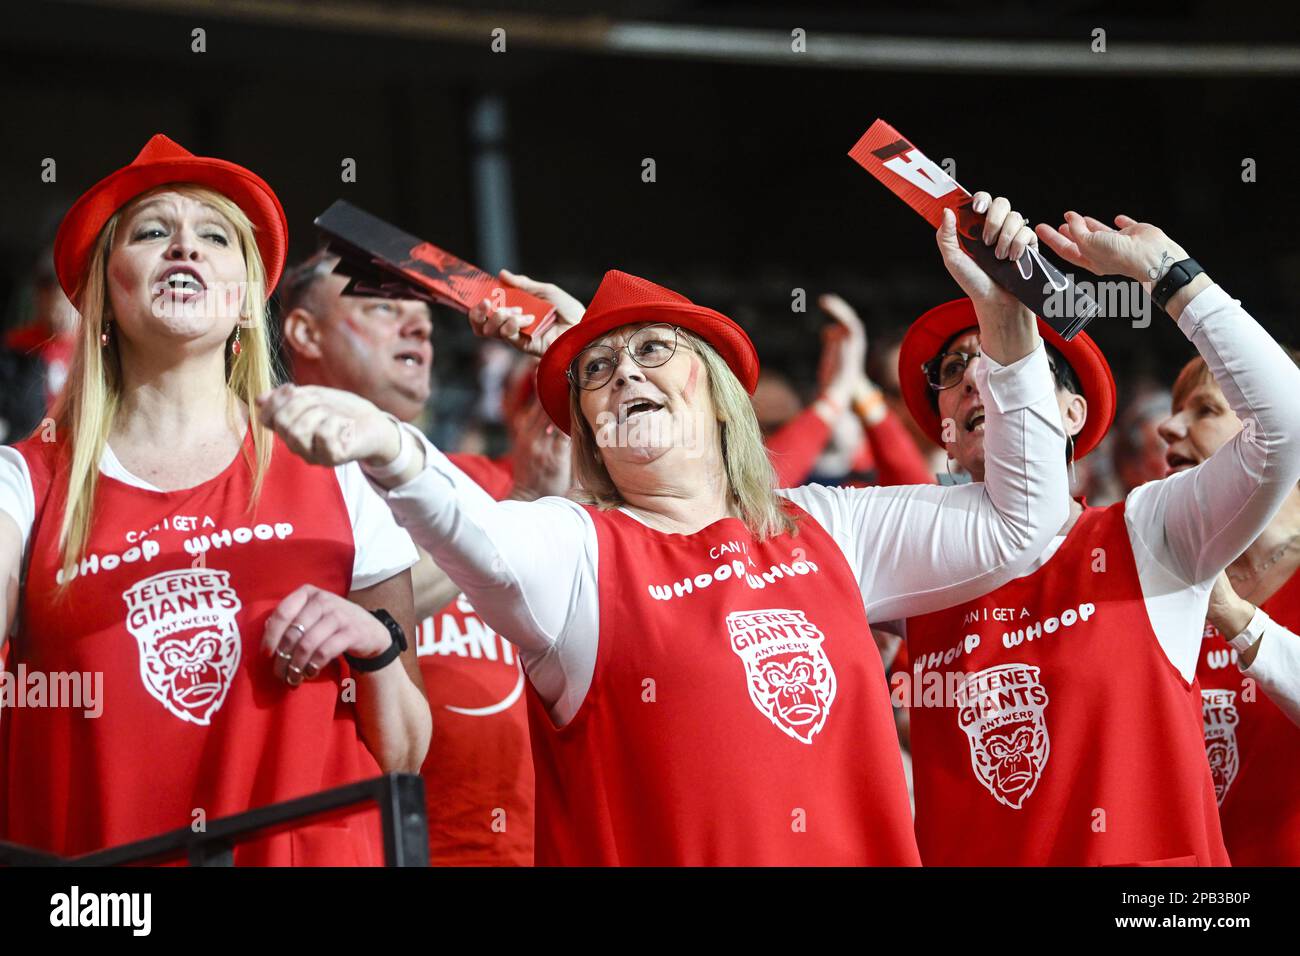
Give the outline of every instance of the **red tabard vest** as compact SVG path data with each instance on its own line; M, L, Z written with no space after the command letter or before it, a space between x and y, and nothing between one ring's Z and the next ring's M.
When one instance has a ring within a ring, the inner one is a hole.
M416 647L435 724L430 749L421 771L425 780L431 865L533 865L534 783L526 704L523 697L524 676L516 651L481 620L463 594L420 624ZM476 456L452 455L451 460L498 500L509 494L511 481L485 481L500 464Z
M58 444L31 439L16 446L30 467L37 505L21 622L7 666L10 672L47 675L102 675L98 716L86 716L85 706L14 706L0 720L0 838L65 855L81 854L376 776L380 770L359 736L354 705L343 700L346 665L338 661L294 690L277 678L259 648L266 620L280 601L305 582L345 596L351 588L354 543L345 501L333 470L307 465L277 439L256 512L247 514L252 477L242 454L222 474L192 489L162 493L139 489L100 474L87 553L62 602L56 594L59 525L66 495L66 473L58 470ZM240 865L376 865L383 862L376 809L237 845L233 856ZM243 450L252 455L251 433Z
M515 648L483 623L463 594L422 623L417 633L417 650L434 721L433 738L421 772L425 779L431 865L533 865L534 785L527 710L523 695L524 675Z
M1198 663L1198 681L1202 688L1205 747L1219 804L1224 838L1234 865L1300 866L1300 730L1236 665L1237 653L1208 621ZM1291 631L1300 628L1300 573L1296 573L1262 606L1266 613Z
M599 646L592 684L578 712L564 728L556 729L531 684L527 689L537 787L537 864L549 865L916 865L918 861L901 761L879 654L872 641L858 586L838 546L814 520L792 505L801 533L757 542L739 519L725 518L692 535L663 534L620 512L590 509L599 547Z
M1086 508L1056 553L1041 568L978 599L908 620L910 709L917 839L925 865L1224 865L1228 864L1201 738L1201 697L1198 685L1186 682L1162 651L1148 617L1120 502L1108 508Z

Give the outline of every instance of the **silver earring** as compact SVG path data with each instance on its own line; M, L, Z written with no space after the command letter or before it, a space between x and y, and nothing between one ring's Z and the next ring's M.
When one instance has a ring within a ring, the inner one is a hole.
M1073 435L1066 437L1069 445L1067 458L1068 457L1070 469L1070 481L1072 489L1077 483L1077 477L1075 467Z

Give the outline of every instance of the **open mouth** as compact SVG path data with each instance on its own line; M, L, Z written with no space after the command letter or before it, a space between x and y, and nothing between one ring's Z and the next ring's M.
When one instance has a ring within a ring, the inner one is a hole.
M153 295L158 296L169 294L176 298L188 299L203 293L206 289L206 285L196 271L188 267L178 266L167 270L153 286Z
M662 409L663 405L648 399L637 399L620 405L620 412L621 420L626 421L637 415L654 412Z
M1170 450L1166 454L1166 462L1169 475L1170 474L1186 470L1190 468L1195 467L1198 463L1192 459Z
M967 432L973 432L978 427L982 428L984 424L985 418L983 406L976 407L968 416L965 425Z
M426 358L423 352L416 350L410 350L397 353L393 359L399 364L406 368L415 369L422 369L426 367L427 363Z

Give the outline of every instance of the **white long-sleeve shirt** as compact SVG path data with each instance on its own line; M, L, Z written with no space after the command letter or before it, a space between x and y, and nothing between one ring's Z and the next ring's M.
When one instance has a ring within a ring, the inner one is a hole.
M1043 565L1065 538L1048 536L1031 561L1014 555L1014 541L1038 536L1046 525L1060 529L1067 495L1052 465L1063 457L1059 411L1051 388L1035 383L1033 355L1003 369L989 360L977 382L996 421L986 420L986 482L954 488L905 487L855 489L808 486L781 492L818 520L840 546L857 579L871 620L898 620L968 600ZM1127 498L1126 521L1149 617L1164 652L1187 680L1193 679L1212 580L1262 531L1300 474L1300 435L1287 414L1287 401L1300 392L1300 372L1260 326L1217 285L1200 292L1179 317L1179 327L1198 349L1235 412L1251 425L1198 468L1138 488ZM584 509L557 497L531 503L495 503L426 442L427 467L420 476L386 495L397 519L466 592L489 625L518 644L530 678L560 726L575 713L590 685L595 663L599 616L597 535ZM1274 699L1300 701L1300 649L1274 642L1250 670ZM1041 469L1047 482L1036 486L1027 478ZM644 586L629 572L629 586Z
M985 438L990 460L985 483L954 487L908 486L857 489L811 486L779 492L807 511L836 540L856 578L869 616L898 617L939 609L999 587L1039 554L1068 514L1064 433L1043 346L1034 352L1005 367L985 357L975 372L986 404ZM415 431L424 448L427 467L411 481L384 494L398 521L464 592L485 622L518 646L529 678L559 725L567 723L583 700L592 682L599 636L598 543L592 519L582 507L562 498L547 498L532 502L495 502ZM634 568L604 569L627 577L627 587L649 587Z
M1216 284L1196 295L1179 318L1178 326L1197 348L1234 412L1247 426L1200 466L1138 487L1126 497L1125 518L1147 611L1157 638L1170 661L1188 681L1193 680L1214 578L1258 537L1300 478L1300 423L1291 410L1300 391L1300 371L1258 323ZM1248 672L1292 716L1300 715L1300 639L1286 644L1290 633L1278 627ZM1058 534L1043 553L1021 573L1030 575L1051 558L1066 537ZM905 635L904 621L889 621L881 629Z
M1296 725L1300 727L1300 635L1266 616L1266 620L1256 655L1250 667L1240 668L1243 674L1254 678L1265 693Z

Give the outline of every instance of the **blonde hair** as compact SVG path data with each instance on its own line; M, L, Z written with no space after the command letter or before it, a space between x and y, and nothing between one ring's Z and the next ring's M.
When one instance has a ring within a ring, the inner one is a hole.
M678 329L679 342L699 355L706 370L715 413L720 425L721 451L729 495L747 529L760 541L781 534L797 534L797 520L784 508L782 497L776 494L776 475L767 453L752 405L744 388L716 350L696 334L684 329ZM571 432L574 475L582 489L576 497L603 510L610 510L626 504L604 465L596 439L580 408L579 389L570 385Z
M120 403L122 375L116 334L110 335L108 345L101 345L101 333L112 312L108 289L107 266L119 226L139 204L161 191L171 191L211 206L232 223L246 267L246 288L238 331L241 350L238 355L230 355L231 335L226 348L226 378L229 391L249 408L254 449L248 464L254 480L248 511L255 507L270 462L273 443L270 431L252 413L255 397L272 387L275 376L267 335L266 274L250 220L234 202L209 188L187 182L159 186L134 198L111 216L99 234L74 299L82 318L66 386L52 412L57 434L66 437L63 466L67 474L67 494L60 527L62 586L67 586L85 551L90 534L100 461Z

